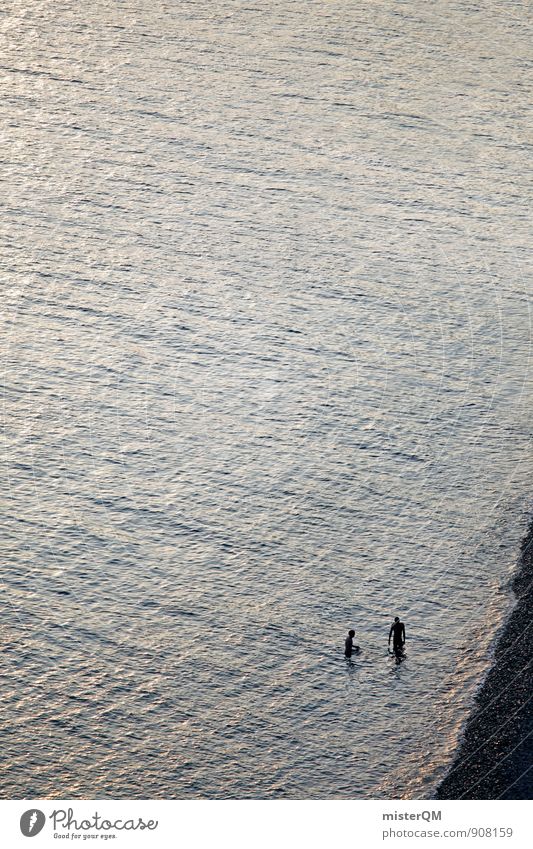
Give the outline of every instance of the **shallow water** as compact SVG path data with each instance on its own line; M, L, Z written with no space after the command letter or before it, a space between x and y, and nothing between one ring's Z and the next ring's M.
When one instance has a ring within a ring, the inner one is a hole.
M532 473L528 201L527 78L530 37L526 3L473 3L229 2L19 2L0 12L3 149L2 275L3 577L2 622L3 797L334 798L430 795L448 762L489 659L490 646L509 604L508 582L527 521ZM397 666L387 654L387 628L396 612L407 622L407 659ZM353 625L362 653L349 665L341 656L345 632Z

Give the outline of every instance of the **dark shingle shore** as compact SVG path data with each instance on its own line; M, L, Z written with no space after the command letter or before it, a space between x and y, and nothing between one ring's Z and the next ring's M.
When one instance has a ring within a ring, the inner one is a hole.
M533 799L533 521L522 544L519 564L513 587L517 602L496 647L494 663L477 696L474 710L466 726L465 732L453 766L437 790L436 799Z

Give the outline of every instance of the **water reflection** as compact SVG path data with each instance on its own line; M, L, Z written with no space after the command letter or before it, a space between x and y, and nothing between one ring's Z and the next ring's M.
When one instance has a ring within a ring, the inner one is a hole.
M3 744L10 765L1 790L8 797L339 797L428 793L486 665L488 608L495 629L508 602L499 580L514 558L531 479L528 292L524 288L530 239L523 175L528 165L523 141L525 32L518 17L504 18L500 3L448 11L431 4L315 4L310 28L308 3L255 0L253 11L232 2L180 4L131 0L119 5L99 0L85 8L69 0L40 5L38 21L20 0L4 12L1 81L5 96L4 208L0 228L4 259L1 339L3 454L4 625L17 642L7 656L1 707L18 721ZM408 664L384 656L383 637L401 587L402 606L415 635ZM364 653L341 668L336 639L353 622ZM392 667L410 723L398 735L390 730ZM465 51L460 37L465 28L477 35ZM431 747L433 761L420 770L421 753ZM339 787L338 774L355 775L350 787ZM358 721L347 711L346 680Z

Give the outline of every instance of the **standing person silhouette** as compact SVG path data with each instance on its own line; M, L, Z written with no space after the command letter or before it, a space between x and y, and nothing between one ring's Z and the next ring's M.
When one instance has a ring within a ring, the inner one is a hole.
M358 647L353 645L353 639L355 635L355 630L349 630L348 635L345 640L345 650L344 654L346 658L351 658L353 650L358 650Z
M405 626L400 620L398 616L396 616L389 632L388 644L390 648L391 636L393 639L393 651L395 655L402 654L406 638L405 633Z

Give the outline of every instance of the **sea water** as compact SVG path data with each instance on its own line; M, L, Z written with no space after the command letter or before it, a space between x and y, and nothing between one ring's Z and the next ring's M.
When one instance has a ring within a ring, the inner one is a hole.
M36 2L10 0L0 12L2 117L1 317L2 525L2 797L309 798L428 797L449 763L511 598L508 586L530 507L532 473L528 198L527 75L530 40L526 2L373 2L280 0ZM387 634L394 614L405 621L408 652L399 665L387 652ZM344 637L352 626L362 651L349 664L343 657Z

